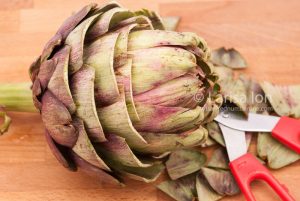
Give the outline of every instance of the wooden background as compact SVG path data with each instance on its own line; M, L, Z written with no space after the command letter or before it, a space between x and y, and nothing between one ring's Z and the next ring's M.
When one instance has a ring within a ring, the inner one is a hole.
M120 2L125 6L131 9L146 7L158 11L164 16L181 16L182 20L178 30L196 32L205 38L213 49L221 46L234 47L241 51L248 61L250 67L246 71L250 76L260 80L266 80L282 84L300 84L300 0L276 0L270 1L248 0L229 1L211 0L202 1L192 0L167 0L137 1L125 0ZM43 129L39 115L33 114L12 114L13 124L8 134L0 138L0 201L75 201L80 200L95 201L104 200L108 201L121 200L166 201L170 200L167 196L155 189L155 184L145 184L133 181L127 181L127 187L123 188L103 187L101 182L92 178L81 172L73 173L68 171L59 165L50 152L44 140ZM0 82L14 82L29 81L27 70L29 65L41 51L44 44L54 33L63 20L73 12L92 0L0 0ZM290 166L273 172L276 177L289 188L296 200L300 200L300 161ZM253 190L258 200L273 201L278 199L269 188L262 183L254 183ZM241 195L223 200L244 200ZM100 4L105 1L95 0ZM160 181L165 177L161 176Z

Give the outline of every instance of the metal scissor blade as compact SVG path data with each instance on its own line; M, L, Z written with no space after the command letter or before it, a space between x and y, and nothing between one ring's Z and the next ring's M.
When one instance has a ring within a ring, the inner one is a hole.
M246 132L242 131L236 130L225 126L221 124L219 124L220 127L224 138L228 155L230 161L232 161L238 158L247 153L247 147L245 133Z
M253 132L271 132L275 126L278 122L280 118L275 116L269 116L260 114L250 113L248 114L248 118L247 118L240 113L239 112L229 111L220 111L219 115L215 118L216 121L226 126L237 130Z

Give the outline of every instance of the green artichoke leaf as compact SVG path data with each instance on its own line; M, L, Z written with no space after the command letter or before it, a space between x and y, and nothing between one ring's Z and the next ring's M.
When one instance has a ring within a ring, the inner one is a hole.
M166 167L168 174L172 180L175 180L195 172L201 169L204 165L206 161L206 157L205 154L195 150L182 149L174 151L170 154L169 158L166 162Z
M70 112L72 114L75 112L76 108L75 104L72 97L69 85L69 81L68 70L69 60L70 48L69 46L65 46L65 47L56 53L53 57L53 58L58 60L57 63L56 67L50 80L49 79L48 87L49 91L51 91L56 98L63 103Z
M165 28L165 30L171 31L175 31L176 30L180 20L180 17L178 16L166 16L168 17L164 17L162 18L163 24Z
M201 126L195 130L191 130L180 134L173 133L169 134L165 133L158 133L140 132L140 133L145 140L146 140L148 144L144 147L142 147L135 150L141 153L150 153L159 154L166 153L183 148L196 147L194 146L200 145L205 142L208 134L207 135L207 130Z
M116 161L124 166L135 167L148 167L152 165L148 163L144 163L139 160L132 151L126 142L125 139L116 135L107 133L106 135L107 137L107 141L105 142L94 144L94 146L98 154L110 160Z
M268 82L263 82L262 81L261 86L267 98L277 114L281 116L290 116L296 118L300 118L300 85L286 86L282 86L274 85Z
M78 139L76 143L72 149L76 154L89 163L97 167L107 171L111 171L111 170L103 160L99 157L90 140L89 139L84 127L83 121L77 118L75 119L74 120L74 127L75 125L77 132L78 130Z
M95 68L95 98L97 106L105 105L109 105L115 102L118 98L120 93L119 92L115 74L114 71L114 52L116 43L119 33L113 33L99 38L90 44L85 47L84 58L84 63L89 66Z
M199 174L196 177L196 188L198 201L216 201L222 198L223 196L218 194L212 189L207 181L204 177L203 175Z
M222 147L221 147L217 149L213 152L213 153L207 165L207 167L221 169L227 170L230 168L228 167L229 161L226 150Z
M90 139L94 142L101 142L106 141L105 135L99 120L97 112L96 107L94 96L94 88L95 72L94 68L88 67L89 66L84 66L71 77L70 84L71 90L76 107L76 116L82 119L85 125L86 130Z
M119 97L118 101L108 106L102 107L97 108L97 110L98 116L105 132L114 134L124 138L127 141L128 145L134 149L142 148L146 146L148 144L145 140L137 131L133 126L128 113L125 98L124 89L121 87L120 91L121 93Z
M174 79L184 75L189 72L195 69L197 65L195 56L191 53L181 48L177 47L153 47L155 48L150 48L138 50L130 51L127 53L133 56L132 75L132 80L133 90L134 96L150 90L162 84Z
M157 187L159 189L177 201L190 201L195 200L196 194L196 186L195 181L196 183L196 178L195 174L192 174L176 180L171 180L165 181L159 184Z
M141 9L143 10L136 11L134 14L137 16L141 15L145 16L150 19L151 22L154 29L163 30L165 30L164 23L163 25L163 20L161 18L156 12L147 10L148 9Z
M211 187L220 195L234 195L239 193L239 189L230 171L223 170L217 169L206 168L202 168L202 173L208 182Z
M211 56L211 61L215 64L220 66L224 66L229 67L235 69L246 68L247 66L247 62L239 52L233 48L227 49L223 47L220 48L212 51Z
M214 121L209 123L206 126L206 127L208 131L208 135L215 141L219 144L225 147L225 144L223 136L220 128L219 127L218 123Z
M209 136L207 136L207 138L205 142L200 145L201 147L206 148L204 147L209 147L217 144L218 143Z
M136 107L140 118L139 122L134 123L134 127L140 132L171 133L183 132L197 127L197 125L199 126L201 122L204 118L204 108L198 106L194 109L178 107L170 107L155 105L149 105L140 103L136 103Z
M258 155L261 159L266 160L269 167L273 169L278 169L286 166L300 159L300 155L288 148L283 145L273 138L270 134L271 133L260 133L258 134L257 145L257 151Z
M0 118L3 118L3 122L1 123L0 121L0 135L1 135L8 131L8 129L11 123L11 119L6 113L3 108L3 107L0 106Z
M60 163L61 164L66 168L67 168L72 171L76 171L77 170L77 166L74 163L74 162L71 157L67 148L56 143L52 138L47 130L45 132L45 137L49 147L51 151L55 157Z
M69 72L72 74L79 70L83 65L83 52L85 37L86 33L88 29L91 25L100 15L101 14L96 14L86 19L82 22L74 29L72 31L68 36L65 41L65 44L71 47L70 53L69 66Z
M121 21L129 18L134 16L134 13L125 8L115 7L103 13L100 17L88 31L87 36L88 40L90 41L95 39L98 37L103 35L108 32L108 30L114 27Z
M78 133L72 124L72 118L69 111L67 109L62 102L61 102L56 98L53 95L50 91L46 91L42 98L42 104L41 111L42 119L46 128L51 136L58 144L66 146L72 148L75 144L77 140L78 136Z

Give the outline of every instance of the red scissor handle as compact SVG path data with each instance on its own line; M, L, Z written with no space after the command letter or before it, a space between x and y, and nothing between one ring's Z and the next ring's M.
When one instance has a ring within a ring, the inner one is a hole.
M276 139L280 141L282 143L296 152L300 154L300 120L295 119L287 117L281 117L279 121L272 131L272 136Z
M232 173L236 180L247 201L255 201L255 198L251 191L250 187L250 183L254 180L258 179L266 181L273 189L279 196L283 201L295 201L295 199L289 194L287 189L276 180L266 167L261 164L254 156L248 153L244 155L233 161L229 163L229 166L232 172Z

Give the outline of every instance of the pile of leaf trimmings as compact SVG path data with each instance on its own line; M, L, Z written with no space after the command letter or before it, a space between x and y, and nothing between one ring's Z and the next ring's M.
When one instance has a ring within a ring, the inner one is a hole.
M208 162L205 155L198 150L178 150L170 154L166 163L166 167L170 180L159 184L158 188L176 200L181 201L190 201L196 198L200 201L213 201L218 200L225 196L235 195L239 193L239 189L228 167L229 160L226 152L225 145L220 128L216 122L212 122L207 125L210 137L204 146L210 146L214 145L216 148ZM226 100L225 102L233 104L246 114L252 112L282 116L288 116L300 118L300 85L294 86L277 86L267 82L258 83L253 80L247 78L243 75L236 75L233 69L245 68L247 65L241 54L234 49L230 49L220 48L212 52L211 62L215 64L218 73L220 77L219 82L223 96ZM256 154L259 159L270 168L275 169L284 167L300 159L300 155L287 148L271 137L270 133L258 133ZM254 133L247 133L246 135L248 146Z

